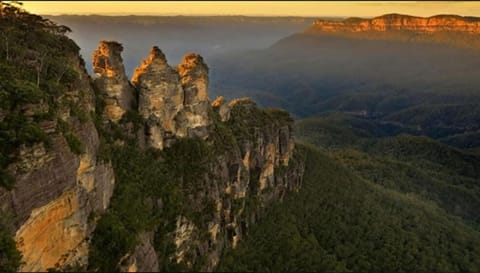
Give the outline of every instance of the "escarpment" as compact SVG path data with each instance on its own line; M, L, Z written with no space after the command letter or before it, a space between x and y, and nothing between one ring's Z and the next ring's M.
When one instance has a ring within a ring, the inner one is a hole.
M311 27L305 30L305 34L336 36L358 39L375 40L381 40L397 42L426 43L452 46L467 49L480 50L480 18L476 17L465 17L454 15L438 15L426 18L397 14L388 14L370 19L356 18L350 18L340 21L316 20Z
M465 17L453 15L438 15L426 18L397 14L389 14L369 19L351 18L341 21L316 20L311 30L330 32L343 31L354 32L377 31L385 32L395 30L405 30L409 31L429 33L445 31L449 31L471 33L480 33L480 18L474 17Z
M0 177L11 182L0 181L0 236L11 236L24 262L18 269L22 271L70 270L131 271L214 270L226 249L235 247L262 215L265 207L300 188L304 169L304 155L295 149L293 121L286 111L275 109L259 109L251 99L239 99L229 102L220 97L211 104L208 97L208 67L201 56L191 53L186 55L178 66L171 67L159 47L153 47L149 55L135 71L131 80L127 80L121 54L123 46L115 41L102 41L93 55L94 78L88 76L75 44L59 32L50 37L56 41L36 41L59 46L49 48L48 73L39 74L34 91L38 98L1 105L2 135L28 136L1 150L8 152L8 161L2 156ZM8 83L8 79L0 75L1 80Z

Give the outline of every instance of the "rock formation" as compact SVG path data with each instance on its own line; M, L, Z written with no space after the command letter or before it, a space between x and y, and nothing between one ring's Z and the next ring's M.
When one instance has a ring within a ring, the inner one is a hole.
M177 68L178 71L181 78L181 82L185 93L184 100L186 124L187 131L186 132L188 136L196 136L205 137L207 133L205 127L209 125L208 112L209 106L207 89L208 85L208 67L204 62L202 57L193 53L185 55L181 63Z
M397 14L388 14L370 19L354 18L350 18L340 21L316 20L312 26L305 30L305 34L309 34L324 36L335 36L365 40L376 40L407 43L419 43L434 44L444 46L455 47L477 51L480 50L480 39L477 38L480 33L480 18L476 17L465 17L454 15L438 15L426 18Z
M212 108L214 109L218 109L218 112L220 116L222 122L228 121L230 117L230 113L231 109L223 96L219 96L216 100L212 102Z
M293 121L286 112L279 110L260 110L251 99L238 99L228 103L222 96L210 104L208 98L208 68L202 57L196 54L187 54L176 69L169 66L164 55L158 47L153 47L149 55L134 72L132 82L139 94L138 112L144 120L144 128L148 146L161 150L171 146L179 138L198 137L206 141L212 147L226 145L214 158L210 159L206 173L196 179L195 185L203 191L191 193L185 203L191 212L205 214L205 204L214 204L212 217L206 222L200 223L195 219L179 213L173 221L175 228L164 238L175 246L175 250L168 259L188 269L199 268L204 271L215 269L225 248L234 247L247 234L249 225L253 224L260 217L262 208L275 200L281 200L287 192L299 190L304 167L302 159L294 155ZM147 271L157 269L159 263L152 252L152 242L147 235L143 236L135 249L122 258L121 269ZM203 265L198 263L203 259Z
M164 139L177 135L179 125L176 120L177 115L184 109L184 92L180 82L180 78L177 72L171 67L168 64L165 56L158 47L153 47L148 58L144 60L140 66L135 71L132 77L132 82L139 92L139 112L147 121L148 139L149 145L156 148L163 149L164 145Z
M315 20L312 30L327 32L335 32L339 31L354 32L377 31L383 32L395 30L405 30L424 33L430 33L444 31L451 31L469 33L480 33L480 18L474 17L465 17L453 15L438 15L426 18L397 14L388 14L371 19L351 18L341 21Z
M162 149L171 145L176 137L197 136L205 138L208 134L207 127L210 123L209 119L208 82L208 67L204 64L202 56L194 54L187 54L177 69L170 67L164 55L158 47L154 46L151 50L148 58L142 61L141 65L137 67L132 77L132 83L137 88L139 95L139 112L147 121L146 128L148 145L155 148Z
M127 110L131 109L134 98L134 90L130 84L126 75L121 54L123 48L121 44L113 41L101 41L98 48L93 52L93 70L95 74L94 82L98 90L102 92L105 97L105 108L104 113L107 119L116 122L120 119Z

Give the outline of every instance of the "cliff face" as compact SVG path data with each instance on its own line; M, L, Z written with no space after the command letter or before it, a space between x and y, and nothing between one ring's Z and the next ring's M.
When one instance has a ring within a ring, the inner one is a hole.
M5 214L14 216L15 239L18 249L22 252L24 264L19 270L24 271L45 271L49 268L77 263L85 263L88 249L88 239L95 227L95 219L107 209L114 185L113 170L110 163L98 162L97 157L99 145L99 137L92 120L87 116L80 118L72 113L71 107L88 111L95 111L94 97L89 78L77 54L68 56L68 65L76 72L77 76L69 91L56 98L60 105L57 114L53 117L40 122L40 127L50 139L51 147L40 143L30 146L23 145L16 151L16 160L8 166L9 173L15 178L14 188L10 191L0 187L0 206ZM76 153L70 145L71 138L77 139L84 150ZM44 105L28 105L35 112L40 108L49 107Z
M240 240L248 234L249 228L261 217L263 209L275 200L281 200L289 192L295 192L300 188L304 167L303 158L299 154L294 155L294 138L292 129L293 123L286 112L280 111L266 111L257 108L254 102L249 99L237 99L224 106L229 108L230 116L222 121L218 113L222 108L216 104L214 108L214 125L209 128L209 142L213 145L221 145L222 140L227 147L218 151L204 176L197 179L198 187L203 189L203 193L192 196L188 201L191 207L200 207L202 203L214 201L215 206L212 217L203 223L199 223L189 216L179 215L172 235L176 248L172 257L175 262L182 265L184 269L193 269L208 271L213 270L218 263L223 252L228 248L235 248ZM213 126L226 126L225 131L221 131Z
M453 15L439 15L426 18L395 14L388 14L371 19L351 18L341 21L336 21L316 20L311 30L313 31L334 32L340 31L353 32L378 31L383 32L395 30L403 30L426 33L431 33L445 31L461 32L475 34L480 32L480 18L472 17L465 17Z
M426 18L397 14L388 14L370 19L354 18L349 18L342 21L338 21L316 20L312 26L305 30L304 34L329 37L334 36L351 39L372 40L378 40L391 42L414 43L423 43L454 47L472 50L480 50L480 39L477 38L480 33L480 18L474 17L465 17L453 15L439 15Z

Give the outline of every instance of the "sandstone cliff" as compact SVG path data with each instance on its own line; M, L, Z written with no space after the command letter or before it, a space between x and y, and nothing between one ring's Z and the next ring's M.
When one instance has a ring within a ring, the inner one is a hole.
M21 266L20 271L45 271L49 268L62 267L69 264L86 263L88 248L88 239L95 227L95 220L107 209L114 186L114 176L111 164L98 161L99 137L92 119L86 113L95 110L94 93L82 62L77 53L70 53L66 56L67 64L77 74L68 91L56 98L58 105L32 104L27 107L33 112L46 107L57 114L40 122L40 127L50 140L51 145L39 142L31 146L22 144L15 154L15 161L8 166L8 170L15 180L14 189L8 190L0 187L0 201L1 213L13 216L15 220L11 223L15 230L15 239L18 248L22 253L25 264ZM82 151L73 149L72 144L76 140ZM71 112L73 108L82 110L83 114Z
M480 39L478 39L480 32L480 18L474 17L465 17L454 15L438 15L426 18L397 14L388 14L370 19L354 18L349 18L342 21L338 21L316 20L312 26L305 31L305 34L334 36L338 36L356 39L376 40L380 40L396 42L419 43L425 43L456 47L467 49L480 50Z
M132 81L139 93L139 107L138 111L142 117L148 120L147 127L149 139L148 140L150 146L162 149L164 146L164 139L169 136L176 135L179 125L177 125L176 118L179 112L183 110L184 93L180 82L180 78L177 72L172 68L168 64L165 56L158 47L153 47L148 58L144 60L140 66L135 71L132 77Z
M449 31L471 33L480 33L480 18L474 17L465 17L454 15L438 15L426 18L397 14L389 14L369 19L351 18L341 21L316 20L313 25L312 29L319 31L330 32L343 31L354 32L377 31L381 31L383 32L395 30L406 30L410 31L428 33L444 31Z

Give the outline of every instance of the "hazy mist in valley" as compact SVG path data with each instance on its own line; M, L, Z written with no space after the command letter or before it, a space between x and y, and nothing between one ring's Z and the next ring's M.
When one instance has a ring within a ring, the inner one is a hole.
M332 112L340 112L402 127L401 131L429 136L459 146L477 146L476 137L480 129L480 95L477 90L480 85L480 43L472 36L455 33L437 33L433 35L419 35L402 32L389 32L385 34L363 33L353 35L318 33L310 32L314 18L222 16L206 17L179 16L167 17L141 16L65 16L50 16L53 21L67 25L72 29L70 36L81 48L81 52L91 74L91 54L97 48L99 40L115 40L123 44L124 50L122 54L127 75L131 75L136 67L147 57L152 46L157 45L165 54L170 65L175 67L186 53L194 52L203 56L210 69L209 98L213 100L220 95L230 100L241 97L252 97L259 106L284 108L297 118L313 117Z
M114 40L123 44L124 50L122 54L127 74L130 76L143 59L147 57L152 46L157 45L165 54L170 65L176 66L186 53L194 52L203 56L209 65L209 58L218 54L233 51L266 48L283 38L287 36L301 31L310 26L315 18L285 17L263 17L223 16L208 17L178 16L167 17L145 16L86 16L64 15L47 17L56 22L68 26L73 30L69 35L81 48L81 53L87 64L87 68L91 73L91 54L97 48L99 40Z

